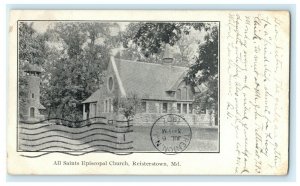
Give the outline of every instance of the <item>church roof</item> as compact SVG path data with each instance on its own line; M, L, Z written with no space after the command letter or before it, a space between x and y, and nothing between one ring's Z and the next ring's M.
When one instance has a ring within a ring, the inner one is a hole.
M168 96L167 91L173 91L171 88L184 76L188 69L184 67L160 64L140 62L126 60L120 59L115 59L116 66L124 89L127 95L133 94L137 94L141 99L153 99L164 100L173 99Z
M97 102L99 100L100 94L100 89L97 90L89 97L84 101L81 103L88 103Z
M178 86L187 72L188 68L185 67L173 66L169 64L159 64L142 62L111 58L112 66L115 66L114 73L116 73L117 79L121 92L123 91L125 95L130 97L132 94L136 94L140 99L165 100L172 100L177 99L174 97L170 97L167 92L172 91L176 91L175 86ZM101 95L101 90L99 89L92 94L89 98L81 103L88 103L97 102Z

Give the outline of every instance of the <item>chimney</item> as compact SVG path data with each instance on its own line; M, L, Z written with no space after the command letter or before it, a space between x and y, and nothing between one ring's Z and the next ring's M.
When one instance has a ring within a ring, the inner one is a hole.
M163 57L163 63L166 64L171 64L173 61L173 56L171 50L171 46L168 44L166 44L165 47L165 49Z

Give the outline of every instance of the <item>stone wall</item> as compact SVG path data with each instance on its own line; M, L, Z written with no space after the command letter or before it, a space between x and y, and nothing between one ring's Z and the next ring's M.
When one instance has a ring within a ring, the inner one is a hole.
M209 126L214 126L214 117L213 115L203 114L197 115L199 114L176 114L178 115L185 119L188 123L189 125L198 126L208 127ZM167 114L162 113L157 113L153 114L149 113L138 113L140 114L136 114L134 118L131 122L133 125L151 125L161 117ZM124 121L127 119L121 115L115 116L110 115L111 119L116 119L120 121Z

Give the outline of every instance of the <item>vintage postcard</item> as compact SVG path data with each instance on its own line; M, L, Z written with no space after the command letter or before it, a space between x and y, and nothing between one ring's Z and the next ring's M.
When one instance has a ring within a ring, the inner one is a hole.
M8 173L14 175L22 174L27 175L284 175L288 174L289 124L289 94L290 16L289 11L189 11L95 10L12 10L10 14L9 29L9 80L7 153Z

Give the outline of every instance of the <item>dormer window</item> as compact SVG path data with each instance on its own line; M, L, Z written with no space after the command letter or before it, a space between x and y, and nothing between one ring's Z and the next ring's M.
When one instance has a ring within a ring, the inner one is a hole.
M113 78L111 77L109 77L108 82L108 87L109 91L112 91L113 85Z

